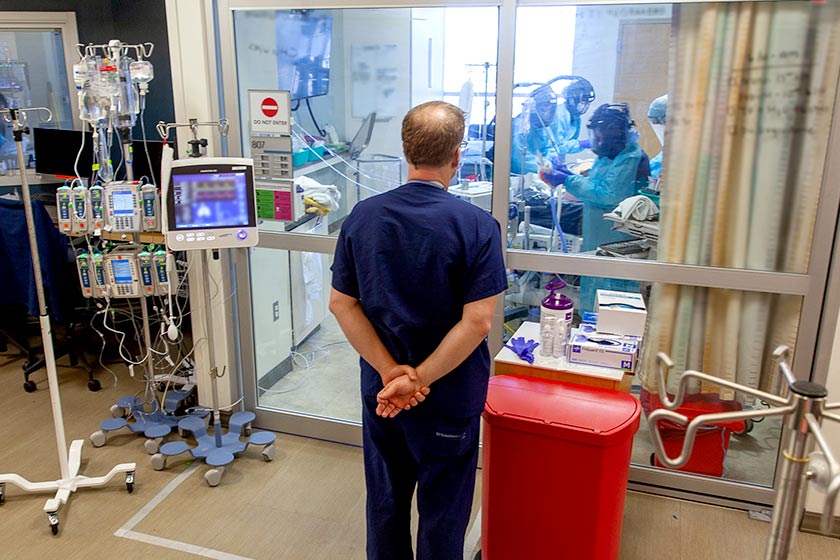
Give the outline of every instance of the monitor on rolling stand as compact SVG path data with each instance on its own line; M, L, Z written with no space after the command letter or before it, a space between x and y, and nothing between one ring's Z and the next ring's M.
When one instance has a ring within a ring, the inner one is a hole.
M166 202L167 215L164 232L169 250L190 250L252 247L257 244L256 202L253 173L253 160L246 158L206 157L173 161L171 165L171 178L167 185Z

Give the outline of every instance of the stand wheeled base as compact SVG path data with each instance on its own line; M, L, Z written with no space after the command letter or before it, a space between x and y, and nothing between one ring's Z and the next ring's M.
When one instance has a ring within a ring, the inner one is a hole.
M211 468L203 475L209 486L214 487L220 483L226 465L230 463L250 445L258 445L263 447L261 454L265 461L273 461L275 454L275 434L268 432L260 432L250 433L250 424L255 418L254 412L240 411L231 415L228 432L222 435L219 421L214 422L214 436L209 436L203 420L196 418L185 418L178 423L179 429L192 432L197 442L196 447L191 447L181 441L164 443L151 459L152 467L156 470L163 470L166 466L167 458L188 452L195 458L202 458ZM250 434L247 442L238 439L243 434Z
M44 506L52 533L57 535L59 527L58 509L67 502L71 494L80 488L99 487L106 485L113 477L120 473L125 473L125 482L128 493L132 493L134 488L134 480L136 467L136 463L124 463L114 466L105 476L97 477L87 477L79 474L82 452L83 440L74 440L71 444L68 457L69 477L55 481L43 482L31 482L16 474L0 474L0 504L5 503L5 483L10 483L27 492L47 492L56 491L55 497L47 500Z
M107 419L100 423L100 429L90 435L90 440L94 447L100 447L106 444L109 433L115 431L126 428L133 433L143 433L147 439L144 443L144 447L150 455L157 453L164 438L177 428L179 421L190 416L202 419L206 422L209 418L209 411L205 410L192 411L186 415L175 415L174 411L190 393L183 391L173 391L165 397L164 410L159 410L156 399L152 401L152 412L146 412L142 400L138 397L124 397L118 400L116 404L111 407L112 418Z

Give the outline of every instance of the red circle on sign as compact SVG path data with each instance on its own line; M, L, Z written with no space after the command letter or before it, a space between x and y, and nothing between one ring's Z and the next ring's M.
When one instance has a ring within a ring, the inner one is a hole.
M261 104L261 110L265 116L271 118L275 116L278 112L278 104L274 99L270 98L264 98Z

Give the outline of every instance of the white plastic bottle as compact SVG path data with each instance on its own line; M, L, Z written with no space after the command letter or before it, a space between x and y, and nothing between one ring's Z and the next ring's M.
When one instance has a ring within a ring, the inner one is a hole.
M559 292L566 285L562 280L556 279L546 284L549 294L542 300L540 312L541 355L546 356L560 357L564 355L571 327L573 312L573 303L570 298Z

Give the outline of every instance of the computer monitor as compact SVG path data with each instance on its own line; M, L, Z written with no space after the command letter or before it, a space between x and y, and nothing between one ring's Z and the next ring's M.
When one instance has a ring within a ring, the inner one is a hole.
M253 175L253 160L248 158L212 158L208 157L173 161L171 169L171 179L165 193L167 214L165 233L167 246L173 250L211 249L251 247L257 245L256 208L256 199Z
M73 130L66 130L43 128L33 128L33 137L35 152L36 173L62 177L76 177L75 162L82 144L82 138L84 133L84 145L78 160L78 169L82 177L90 177L93 158L92 143L92 133ZM161 176L160 169L161 155L163 147L163 141L148 140L145 144L142 140L133 140L132 145L133 160L132 164L135 181L145 176L151 181L153 176L158 182ZM119 165L122 157L120 144L112 145L111 156L116 175L115 180L125 180L125 164ZM149 160L153 167L149 169ZM146 148L149 153L146 157ZM169 140L169 144L175 145Z
M332 15L308 10L277 11L275 18L275 26L277 61L278 90L289 90L291 101L328 94L331 47Z
M351 141L348 150L349 156L351 160L355 160L359 158L361 154L367 147L371 139L376 119L376 113L372 111L364 120Z

